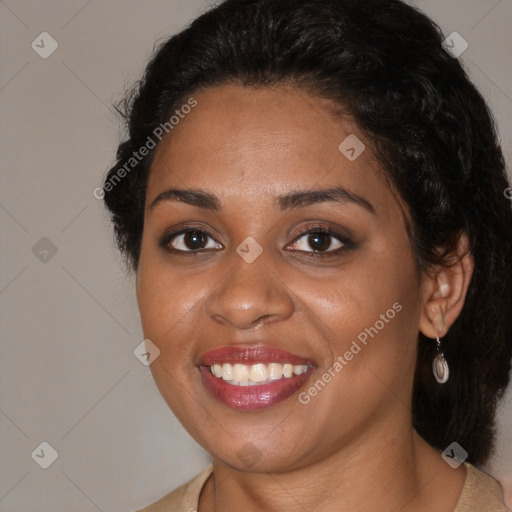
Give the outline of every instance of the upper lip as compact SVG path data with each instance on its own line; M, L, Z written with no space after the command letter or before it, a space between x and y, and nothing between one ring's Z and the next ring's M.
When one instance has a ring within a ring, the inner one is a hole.
M251 365L261 363L265 364L270 363L287 363L295 365L313 365L312 361L286 351L272 347L268 345L258 344L260 345L236 345L219 347L209 351L200 356L199 361L199 365L204 366L212 366L213 364L226 363L234 364L238 363Z

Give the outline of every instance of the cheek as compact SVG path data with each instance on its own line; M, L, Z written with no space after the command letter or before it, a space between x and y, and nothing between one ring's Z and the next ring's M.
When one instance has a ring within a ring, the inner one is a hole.
M342 269L327 282L305 281L299 289L300 303L307 317L324 336L325 344L321 348L326 356L325 364L331 364L341 355L347 362L346 372L362 378L361 372L372 368L387 381L393 379L393 371L397 376L408 374L414 366L415 346L419 313L419 289L413 259L407 245L400 253L381 250L370 251L364 258L355 258L348 267Z
M185 418L180 416L189 409L186 405L187 398L194 394L193 390L184 391L192 381L191 377L195 371L191 349L194 345L193 337L197 331L197 310L201 295L194 292L193 280L181 279L175 273L171 273L155 259L146 259L141 255L137 276L136 290L144 337L151 340L160 350L160 354L150 367L155 382L166 402L182 422Z
M389 310L388 318L394 317L396 312L393 308L394 303L402 300L411 294L411 288L399 281L406 278L398 277L389 266L384 269L362 261L333 274L330 279L321 281L303 278L303 283L299 286L290 283L290 287L295 289L297 297L305 312L320 326L325 326L327 332L331 331L331 337L334 333L337 339L344 340L355 337L366 328L371 326L377 321L381 322L380 317ZM301 278L296 278L296 284Z
M177 284L176 280L152 254L143 250L141 254L137 276L137 298L144 334L148 338L152 340L162 350L166 338L171 335L174 327L186 314L191 305L187 300L186 290Z

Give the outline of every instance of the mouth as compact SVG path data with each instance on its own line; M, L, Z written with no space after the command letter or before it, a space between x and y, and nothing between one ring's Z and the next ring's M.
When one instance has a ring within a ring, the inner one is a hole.
M227 347L214 350L207 353L200 359L199 370L204 384L208 391L219 401L231 408L242 410L255 410L269 407L287 399L300 389L314 370L314 365L311 361L284 351L264 346L255 347Z

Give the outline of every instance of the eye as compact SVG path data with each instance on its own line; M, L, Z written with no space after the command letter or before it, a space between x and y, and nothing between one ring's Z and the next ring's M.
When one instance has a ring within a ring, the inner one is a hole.
M211 236L205 231L197 229L186 229L179 232L167 235L161 242L161 245L169 250L177 252L197 252L209 249L222 249L222 245L215 242Z
M323 255L322 253L332 254L338 252L350 244L350 242L343 236L324 227L318 226L309 229L294 241L290 247L295 250L313 253L313 255Z

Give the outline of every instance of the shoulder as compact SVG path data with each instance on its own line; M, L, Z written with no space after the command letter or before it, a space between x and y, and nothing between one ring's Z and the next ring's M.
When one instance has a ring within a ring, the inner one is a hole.
M481 512L509 512L504 503L503 494L499 483L487 474L466 462L467 475L457 506L454 512L473 512L477 510Z
M189 482L179 487L156 502L144 508L136 512L190 512L197 509L200 493L204 484L212 472L213 467L209 466Z

